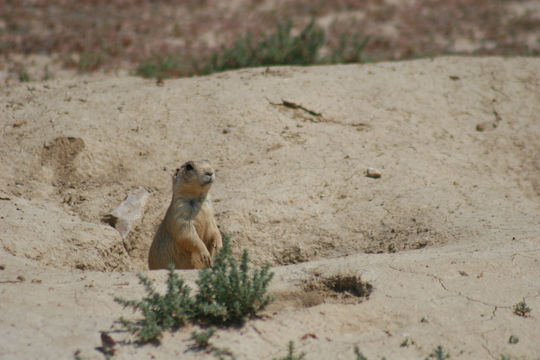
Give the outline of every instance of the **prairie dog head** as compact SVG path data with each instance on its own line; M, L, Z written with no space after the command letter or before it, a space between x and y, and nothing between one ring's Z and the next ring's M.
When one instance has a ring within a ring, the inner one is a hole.
M175 172L173 176L173 197L205 197L215 179L215 172L208 160L201 160L199 161L189 161L185 163L179 168Z

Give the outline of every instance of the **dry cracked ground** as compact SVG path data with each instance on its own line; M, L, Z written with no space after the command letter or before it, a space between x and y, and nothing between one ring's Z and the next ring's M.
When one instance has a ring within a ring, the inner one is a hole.
M231 237L234 255L247 248L255 265L271 263L276 274L269 287L276 300L262 315L240 328L220 329L211 341L217 346L229 348L238 359L269 359L284 355L289 339L311 359L353 359L356 345L368 359L424 359L439 345L456 359L534 359L539 357L540 263L540 66L538 58L446 57L413 61L310 67L257 68L157 83L125 75L97 74L44 81L6 84L0 88L0 270L0 359L68 358L100 359L100 331L109 331L118 343L129 338L113 323L119 316L135 316L113 301L114 297L138 298L144 293L134 274L142 271L163 285L164 271L146 271L146 255L154 232L170 200L171 174L184 160L210 158L217 170L217 181L211 192L221 232ZM192 325L164 336L161 346L119 345L114 358L203 359L212 355L188 349ZM139 186L151 193L141 219L125 239L101 219ZM357 298L349 279L363 280L372 286L369 297ZM512 306L523 300L532 310L525 317L516 315ZM381 178L366 177L368 167L379 169ZM192 287L195 271L180 271Z

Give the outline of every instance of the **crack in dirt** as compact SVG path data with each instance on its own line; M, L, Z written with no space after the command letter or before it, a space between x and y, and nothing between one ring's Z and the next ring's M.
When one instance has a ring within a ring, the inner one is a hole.
M488 303L471 297L467 295L463 295L461 292L455 293L449 289L441 278L435 275L431 274L425 274L417 272L403 270L393 266L389 266L391 269L402 272L407 273L418 275L422 275L430 277L438 281L441 286L444 290L449 292L456 296L464 298L469 301L479 303L486 306L493 308L490 318L487 320L492 320L496 317L496 312L499 308L504 309L510 309L510 306L503 306L495 304ZM540 296L539 294L534 297Z
M439 277L435 275L430 274L426 274L426 275L431 277L439 281L440 284L444 290L448 291L448 289L444 283L444 281Z
M507 309L511 307L507 306L502 306L494 304L487 303L483 301L464 295L459 295L464 297L468 300L472 302L476 302L486 306L493 307L494 307L493 311L492 312L492 318L491 316L490 321L495 315L495 313L498 308L502 308L502 309L506 308Z
M494 356L491 352L488 347L487 347L483 344L481 344L481 345L488 354L492 359L496 359L498 358Z
M389 265L389 269L390 268L396 271L413 274L418 275L422 275L430 277L438 281L443 289L446 291L449 291L444 282L441 278L437 276L432 274L428 274L411 271L408 271L394 267L394 266ZM455 294L455 295L459 296L463 296L460 294Z

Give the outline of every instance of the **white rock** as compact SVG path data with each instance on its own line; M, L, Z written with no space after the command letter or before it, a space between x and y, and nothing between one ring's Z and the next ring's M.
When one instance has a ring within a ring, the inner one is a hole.
M141 187L131 192L123 202L119 206L103 217L103 220L118 230L123 239L125 239L133 227L133 224L142 218L144 208L146 204L149 194L145 189Z

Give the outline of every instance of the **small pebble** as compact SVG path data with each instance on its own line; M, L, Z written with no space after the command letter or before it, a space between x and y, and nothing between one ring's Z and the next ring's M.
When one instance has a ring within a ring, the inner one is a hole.
M366 172L366 176L372 178L380 178L382 174L381 173L380 171L374 168L367 168Z

